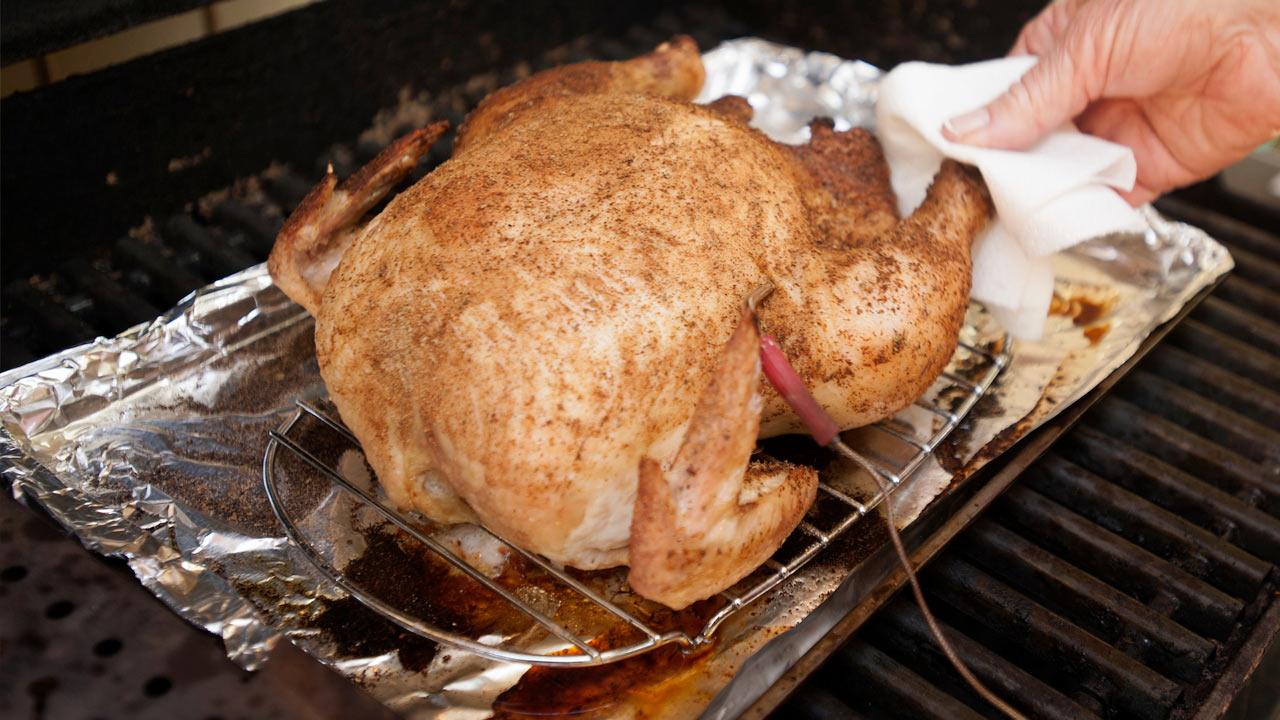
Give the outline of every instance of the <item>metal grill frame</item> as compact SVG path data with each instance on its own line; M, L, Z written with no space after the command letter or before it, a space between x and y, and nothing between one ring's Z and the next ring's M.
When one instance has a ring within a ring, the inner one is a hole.
M803 519L791 536L804 535L812 539L804 550L784 564L771 558L763 565L774 571L741 594L719 593L727 603L711 616L695 636L682 631L658 631L540 556L523 549L479 525L480 529L563 584L644 635L644 641L602 650L522 600L417 527L413 521L371 493L355 485L289 435L305 417L316 420L359 449L359 440L338 420L305 401L298 400L297 410L270 435L262 461L262 477L269 504L290 539L322 575L377 613L407 631L436 642L451 645L495 660L545 666L597 666L629 658L672 643L689 653L710 643L718 628L733 615L783 583L889 496L881 489L865 504L820 480L818 490L840 502L849 511L827 532ZM565 653L563 647L541 653L489 643L435 627L392 606L366 590L330 564L289 515L277 486L276 465L280 448L289 451L335 485L376 510L378 514L482 586L498 595L538 626L578 651ZM959 425L1011 361L1009 336L1001 337L995 352L961 341L957 347L985 360L985 369L976 382L945 371L940 377L968 392L953 411L918 400L913 405L940 417L944 423L926 440L920 440L882 421L869 426L915 449L904 465L893 469L880 459L867 457L867 461L886 482L889 493L900 487Z

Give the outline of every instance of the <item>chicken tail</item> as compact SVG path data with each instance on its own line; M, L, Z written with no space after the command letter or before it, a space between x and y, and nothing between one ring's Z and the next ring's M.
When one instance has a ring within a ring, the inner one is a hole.
M678 610L725 589L755 570L776 551L813 502L818 484L815 470L776 461L751 461L758 430L761 402L757 393L760 384L759 333L750 314L746 312L724 349L711 382L701 394L681 447L668 468L648 456L641 460L629 546L630 584L638 594Z
M395 141L353 175L340 183L331 168L324 178L313 188L289 217L277 237L268 261L268 268L275 283L293 300L315 315L330 276L363 225L364 216L390 191L409 174L421 158L448 128L448 122L441 121L411 132Z

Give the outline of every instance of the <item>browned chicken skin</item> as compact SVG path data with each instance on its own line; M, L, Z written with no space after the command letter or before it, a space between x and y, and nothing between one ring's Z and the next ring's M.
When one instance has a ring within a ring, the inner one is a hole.
M865 130L838 133L819 121L807 146L780 146L746 125L751 109L738 98L691 105L704 77L696 46L681 37L636 60L555 68L493 94L465 121L453 157L361 226L361 216L408 172L443 128L435 125L401 139L345 184L327 177L300 206L279 237L269 265L278 285L315 315L317 354L329 392L393 501L444 522L478 521L504 538L558 562L586 569L628 564L638 593L678 609L744 578L777 548L814 499L814 471L750 458L755 438L800 430L796 417L759 377L757 328L740 311L744 297L765 282L776 288L758 315L822 403L844 428L875 422L907 405L926 389L951 357L968 298L971 242L991 214L990 200L975 172L945 163L920 210L899 222L880 146Z

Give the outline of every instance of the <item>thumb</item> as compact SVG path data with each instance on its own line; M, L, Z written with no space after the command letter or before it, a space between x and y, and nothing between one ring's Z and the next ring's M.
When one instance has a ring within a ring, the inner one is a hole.
M942 134L950 141L987 147L1018 150L1027 148L1083 111L1091 100L1088 88L1091 84L1085 70L1066 50L1064 43L1044 57L999 97L984 107L950 119L943 125Z

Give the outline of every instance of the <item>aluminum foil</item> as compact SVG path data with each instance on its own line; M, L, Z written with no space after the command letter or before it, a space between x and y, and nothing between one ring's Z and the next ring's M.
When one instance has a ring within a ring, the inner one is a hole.
M362 607L325 579L285 537L263 494L260 471L268 433L292 414L297 398L324 401L315 359L310 318L276 289L260 265L201 290L155 321L0 375L0 464L15 496L39 504L96 552L125 558L141 582L181 616L223 638L229 658L249 669L261 666L277 641L285 637L411 718L455 718L556 711L600 716L731 717L745 707L869 590L857 581L865 559L885 540L876 520L862 520L847 536L771 594L726 622L710 650L688 658L667 648L621 664L586 670L549 670L491 660L445 648L404 632ZM1149 208L1147 233L1095 239L1056 258L1057 298L1044 339L1012 345L1013 362L960 429L893 497L903 526L961 478L990 460L996 438L1003 447L1074 402L1133 354L1145 336L1233 266L1226 249L1195 228L1166 221ZM803 142L812 116L831 116L839 129L872 124L878 69L866 64L744 38L705 54L708 77L701 101L727 94L745 95L756 110L756 126L785 142ZM311 491L299 481L297 518L308 533L348 575L379 577L396 565L411 586L420 564L377 518L327 486ZM995 343L1001 334L979 307L972 309L963 339L980 345ZM869 481L836 462L822 468L824 479L869 496ZM411 594L448 605L454 625L469 606L441 585L426 585ZM370 482L357 450L334 447L332 461L354 482ZM925 413L902 418L925 431L931 421ZM941 382L929 400L945 403L949 388ZM855 432L850 439L868 446L873 440Z

